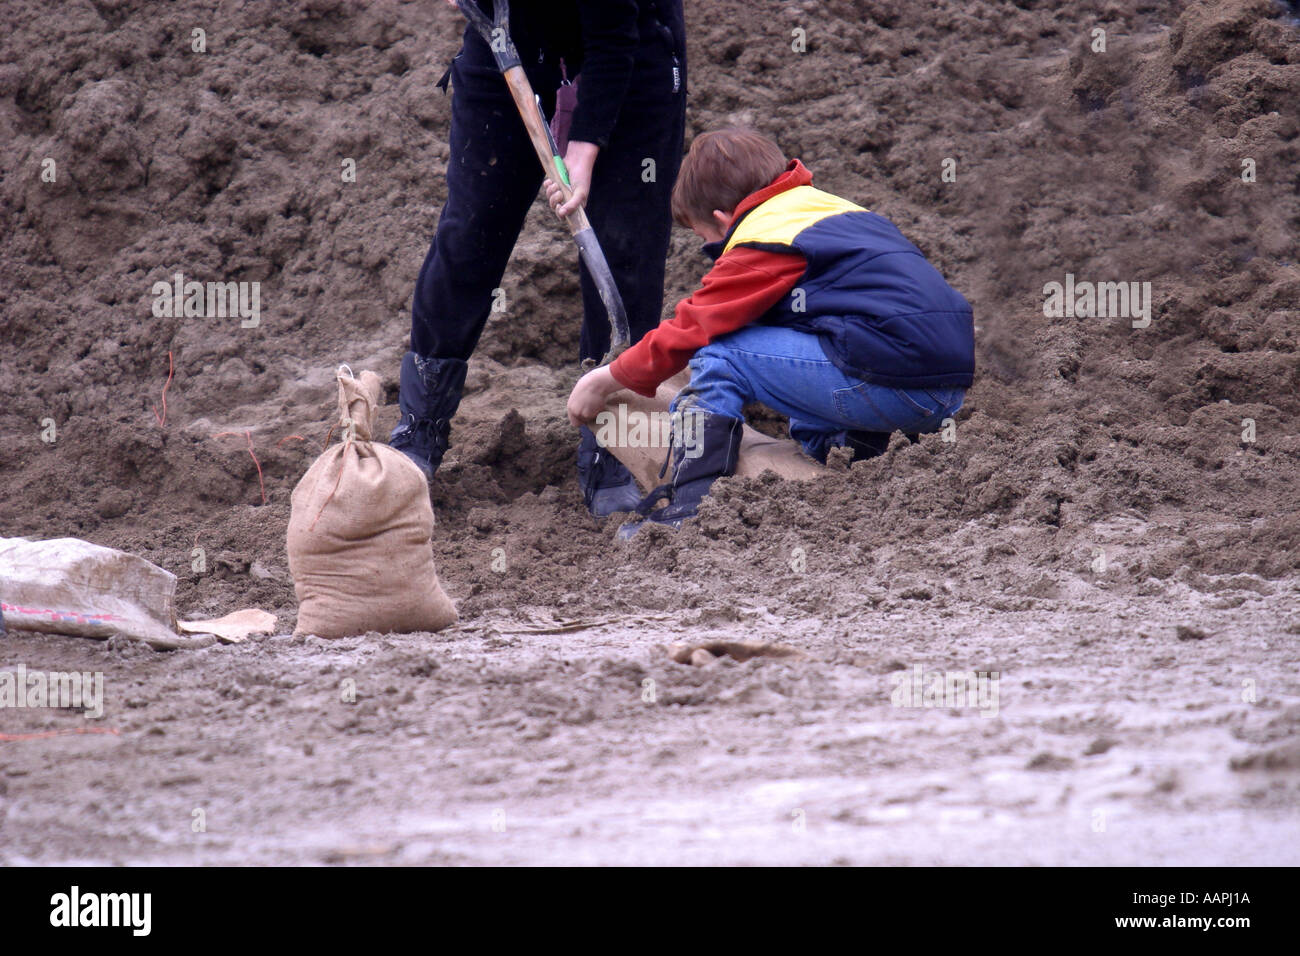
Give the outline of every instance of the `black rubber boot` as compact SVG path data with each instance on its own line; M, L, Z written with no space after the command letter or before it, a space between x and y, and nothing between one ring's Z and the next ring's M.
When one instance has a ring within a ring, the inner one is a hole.
M658 487L643 499L636 509L643 517L623 525L618 532L618 539L628 540L648 522L678 529L684 521L697 515L700 503L716 479L735 474L744 425L743 420L699 411L685 412L695 418L693 454L697 448L700 454L693 457L689 454L685 442L675 441L671 450L673 477L670 483ZM670 503L656 509L654 504L666 497Z
M888 447L892 433L886 432L856 431L848 431L846 435L845 447L850 448L853 452L851 463L875 457L885 453ZM908 433L904 436L913 444L918 443L920 439L919 434Z
M594 517L604 517L617 512L634 512L641 499L641 494L635 479L620 461L599 444L594 433L582 425L577 461L578 476L587 509Z
M846 434L845 447L852 450L852 463L881 455L887 450L891 436L890 432L850 431Z
M433 476L449 446L450 421L460 403L468 365L464 360L422 358L408 351L402 360L399 391L399 407L403 415L390 437L389 445L405 453L429 479Z

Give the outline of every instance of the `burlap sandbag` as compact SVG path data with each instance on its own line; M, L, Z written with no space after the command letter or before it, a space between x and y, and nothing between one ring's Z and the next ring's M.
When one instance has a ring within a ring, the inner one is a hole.
M671 401L689 382L689 371L683 371L660 385L654 398L647 398L628 390L621 390L611 395L603 411L592 426L599 442L619 459L647 492L669 478L671 473L660 474L668 450L666 441L668 413ZM787 480L801 480L827 476L828 470L804 454L799 445L792 440L768 436L746 425L743 431L736 472L741 477L756 477L769 470ZM627 420L631 415L653 422L639 434L656 436L652 441L636 440L637 432L626 424L620 430L619 419ZM663 416L656 423L654 416Z
M371 440L381 389L380 377L368 370L355 379L345 366L338 372L341 443L327 449L304 475L293 492L287 539L289 563L300 607L295 633L340 638L372 631L391 632L437 631L457 621L457 614L436 575L431 545L434 520L425 476L403 453Z

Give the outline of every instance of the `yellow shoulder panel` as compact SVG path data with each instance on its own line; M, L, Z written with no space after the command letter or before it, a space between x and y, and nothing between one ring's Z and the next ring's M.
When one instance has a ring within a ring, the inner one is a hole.
M862 206L810 186L799 186L781 193L750 211L729 239L723 251L728 251L737 244L752 243L791 245L798 234L815 223L830 216L851 211L866 211Z

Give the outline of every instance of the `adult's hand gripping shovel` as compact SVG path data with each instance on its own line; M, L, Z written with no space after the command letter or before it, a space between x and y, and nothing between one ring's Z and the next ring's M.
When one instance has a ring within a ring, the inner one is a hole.
M473 0L457 0L458 7L487 43L505 80L547 177L558 184L566 203L572 195L568 173L543 112L538 98L532 90L509 32L509 0L495 0L491 20ZM611 327L610 348L599 364L608 364L630 344L630 333L625 308L602 250L584 209L580 207L566 217L571 233L608 314Z

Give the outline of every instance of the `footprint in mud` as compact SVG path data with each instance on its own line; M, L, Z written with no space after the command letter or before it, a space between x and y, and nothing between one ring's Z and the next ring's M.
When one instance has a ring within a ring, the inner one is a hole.
M1229 762L1230 769L1237 771L1260 770L1300 770L1300 737L1268 749L1255 751L1244 756L1232 758Z
M699 643L677 642L668 647L669 656L677 663L706 666L725 656L731 656L735 661L743 662L755 657L769 657L798 659L804 656L802 652L790 646L758 641L707 641Z
M1073 762L1070 758L1047 752L1040 752L1030 759L1026 765L1026 770L1037 771L1056 771L1069 769L1073 766Z

